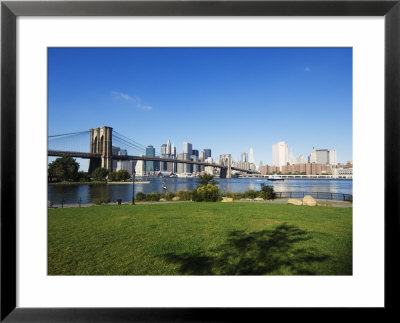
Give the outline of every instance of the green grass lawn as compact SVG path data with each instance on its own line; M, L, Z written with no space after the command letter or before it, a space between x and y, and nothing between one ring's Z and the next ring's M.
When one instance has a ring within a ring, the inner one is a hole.
M80 208L49 209L48 218L48 275L352 275L352 208L315 207L258 203L197 203L193 202L183 203L107 206L96 206Z

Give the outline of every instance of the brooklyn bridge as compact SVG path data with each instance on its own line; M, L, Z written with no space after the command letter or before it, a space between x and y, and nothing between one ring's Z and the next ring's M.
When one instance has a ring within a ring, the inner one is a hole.
M172 158L167 158L160 156L147 156L143 154L137 155L129 155L113 154L113 143L127 147L140 152L144 152L145 146L117 132L110 127L105 126L83 131L48 136L48 156L54 156L58 157L65 156L69 156L79 158L89 159L89 173L100 166L110 171L113 171L113 160L129 160L136 161L141 160L145 161L179 163L185 164L202 165L208 167L220 168L220 177L227 178L231 178L233 171L254 174L259 174L259 172L239 168L231 166L231 155L227 154L220 158L220 164L201 161L188 160ZM90 138L87 147L82 149L82 145L79 145L79 138L87 136Z

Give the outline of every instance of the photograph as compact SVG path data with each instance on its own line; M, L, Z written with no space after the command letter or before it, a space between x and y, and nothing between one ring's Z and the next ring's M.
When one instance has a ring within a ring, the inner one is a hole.
M324 276L353 276L353 47L47 47L47 272L48 276L109 276L225 275Z

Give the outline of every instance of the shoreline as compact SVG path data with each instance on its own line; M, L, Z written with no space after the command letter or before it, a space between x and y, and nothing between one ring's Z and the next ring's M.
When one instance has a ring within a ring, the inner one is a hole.
M256 201L251 199L245 200L236 200L227 203L247 203L270 204L288 204L288 198L276 198L278 199L270 200ZM353 207L352 202L346 201L337 200L321 199L315 199L317 203L326 204L332 204L328 207ZM203 202L184 201L186 200L178 201L180 200L176 201L135 201L135 205L161 204L192 203L201 203ZM99 206L93 203L86 203L80 205L75 203L73 204L64 204L63 208L75 208L84 207ZM119 204L116 202L112 202L105 204L101 205L105 205L114 206ZM50 208L62 208L61 204L55 204ZM121 205L132 205L131 202L122 202ZM223 203L221 202L209 202L212 203ZM324 206L322 207L326 207L328 206Z

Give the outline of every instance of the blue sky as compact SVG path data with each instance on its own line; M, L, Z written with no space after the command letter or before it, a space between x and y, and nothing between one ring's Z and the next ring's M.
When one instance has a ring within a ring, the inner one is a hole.
M272 164L272 144L284 140L297 158L301 153L307 158L313 148L336 149L339 163L352 159L352 48L48 48L48 122L50 135L85 130L105 125L110 126L120 133L146 146L150 144L158 148L170 139L181 153L183 141L191 142L194 149L212 148L213 157L228 153L240 158L241 153L253 148L256 163Z

